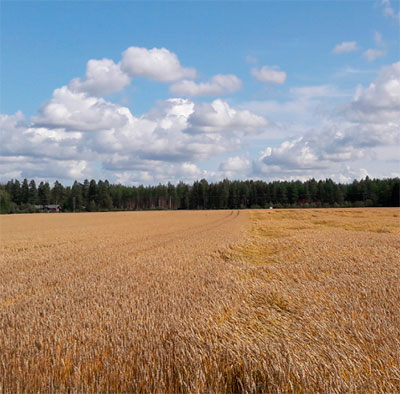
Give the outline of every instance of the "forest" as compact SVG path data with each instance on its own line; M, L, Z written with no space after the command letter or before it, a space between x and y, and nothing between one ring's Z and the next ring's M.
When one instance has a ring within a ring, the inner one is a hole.
M47 182L41 182L37 185L35 181L26 179L22 181L14 179L0 185L0 213L28 213L41 211L39 206L45 207L50 204L58 204L63 212L134 210L180 209L217 209L280 208L379 207L400 206L400 178L374 179L367 177L348 184L336 183L330 179L320 180L311 179L306 181L281 181L267 182L259 180L231 181L227 179L211 184L204 179L197 181L190 185L185 183L150 186L126 186L119 184L112 184L107 181L85 180L83 183L76 181L70 186L64 186L56 180L52 186Z

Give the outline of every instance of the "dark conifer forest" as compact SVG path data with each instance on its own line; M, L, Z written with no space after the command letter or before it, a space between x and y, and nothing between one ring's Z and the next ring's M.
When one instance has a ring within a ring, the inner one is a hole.
M306 181L276 181L268 183L260 180L232 181L226 179L216 183L208 183L205 178L190 185L185 183L150 186L124 186L120 184L112 184L107 181L86 180L82 183L75 181L72 186L63 186L58 180L51 186L47 181L36 184L34 180L11 180L6 184L0 185L0 204L1 213L25 213L42 211L49 205L59 205L60 209L65 212L124 210L190 209L220 209L275 208L382 207L400 206L400 178L382 179L373 179L367 178L347 184L336 183L329 179L316 181L314 178Z

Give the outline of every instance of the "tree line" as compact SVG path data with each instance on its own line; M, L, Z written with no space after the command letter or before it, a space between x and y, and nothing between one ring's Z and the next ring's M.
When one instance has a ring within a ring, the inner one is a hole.
M259 180L231 181L227 179L214 183L210 183L203 179L190 185L185 183L150 186L126 186L119 184L111 184L107 181L86 180L82 183L75 180L72 186L63 186L58 180L52 186L47 182L41 182L37 185L34 180L25 179L21 182L16 179L0 185L0 213L38 212L40 205L58 204L66 212L125 210L177 209L216 209L277 208L350 207L373 207L400 206L400 178L380 179L371 179L367 177L359 181L355 180L348 184L335 183L330 179L317 181L313 179L305 181L281 181L267 182Z

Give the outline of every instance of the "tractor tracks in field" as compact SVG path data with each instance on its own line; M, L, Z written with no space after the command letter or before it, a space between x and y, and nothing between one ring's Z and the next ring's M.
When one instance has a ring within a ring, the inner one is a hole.
M14 271L12 275L14 279L24 273L29 273L30 279L35 276L46 275L50 270L50 275L47 275L47 284L43 283L38 283L36 288L32 283L28 286L27 291L14 297L4 299L0 304L0 308L4 310L10 307L17 306L33 299L37 299L68 286L72 282L80 282L85 276L89 280L93 275L97 275L111 266L114 262L111 256L107 256L107 247L112 246L106 243L98 248L97 245L92 246L87 250L80 250L87 256L93 255L95 260L99 251L105 251L101 258L102 262L98 262L94 261L86 265L83 272L79 262L72 266L68 265L62 265L62 262L58 261L46 266L39 266L37 270L32 271L29 267L18 272ZM177 231L169 231L165 233L156 232L153 234L140 237L134 240L132 239L112 245L115 250L116 245L121 252L119 259L122 257L125 265L151 255L156 255L155 251L162 249L176 249L177 243L181 248L184 243L186 248L191 244L198 242L205 236L207 237L221 228L228 225L238 219L241 211L230 211L230 213L218 219L198 225L192 225ZM144 246L133 250L131 249L133 241ZM60 278L60 263L61 265L61 274L66 276ZM52 274L58 275L52 278Z
M240 212L239 210L235 215L233 210L229 215L217 220L197 226L192 226L186 229L175 232L171 232L165 235L169 238L149 247L139 250L134 256L141 256L145 254L149 251L163 247L174 242L179 241L180 243L188 241L201 234L204 234L221 227L224 225L233 221L239 216ZM179 234L179 236L176 235Z
M148 251L163 245L167 242L176 238L187 239L189 233L193 233L201 234L211 229L219 227L227 221L230 221L238 217L240 213L238 210L235 217L234 210L220 218L198 225L186 227L182 229L164 232L156 232L149 235L141 235L122 241L118 241L119 248L129 248L134 244L141 245L154 239L158 240L168 238L164 241L159 241L147 247L136 249L138 255L142 255ZM25 247L19 251L30 251L34 250L38 253L44 251L54 250L54 254L60 252L57 258L69 259L73 259L78 252L72 250L71 244L66 241L62 244L40 245L41 246L33 245L29 248ZM10 273L2 274L2 280L13 279L17 276L28 272L32 274L45 268L50 269L58 265L59 261L55 258L53 263L39 265L33 269L31 265L26 264L18 269L14 266L10 269ZM96 242L91 245L85 245L83 252L89 255L101 249L107 247ZM79 239L75 245L79 246Z

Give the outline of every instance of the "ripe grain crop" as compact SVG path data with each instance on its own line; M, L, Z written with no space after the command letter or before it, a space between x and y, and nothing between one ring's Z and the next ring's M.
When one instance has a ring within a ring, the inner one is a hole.
M157 393L210 392L395 392L400 390L400 280L399 209L334 209L328 210L221 211L175 212L141 212L17 215L0 217L1 234L0 289L0 392L153 392Z

